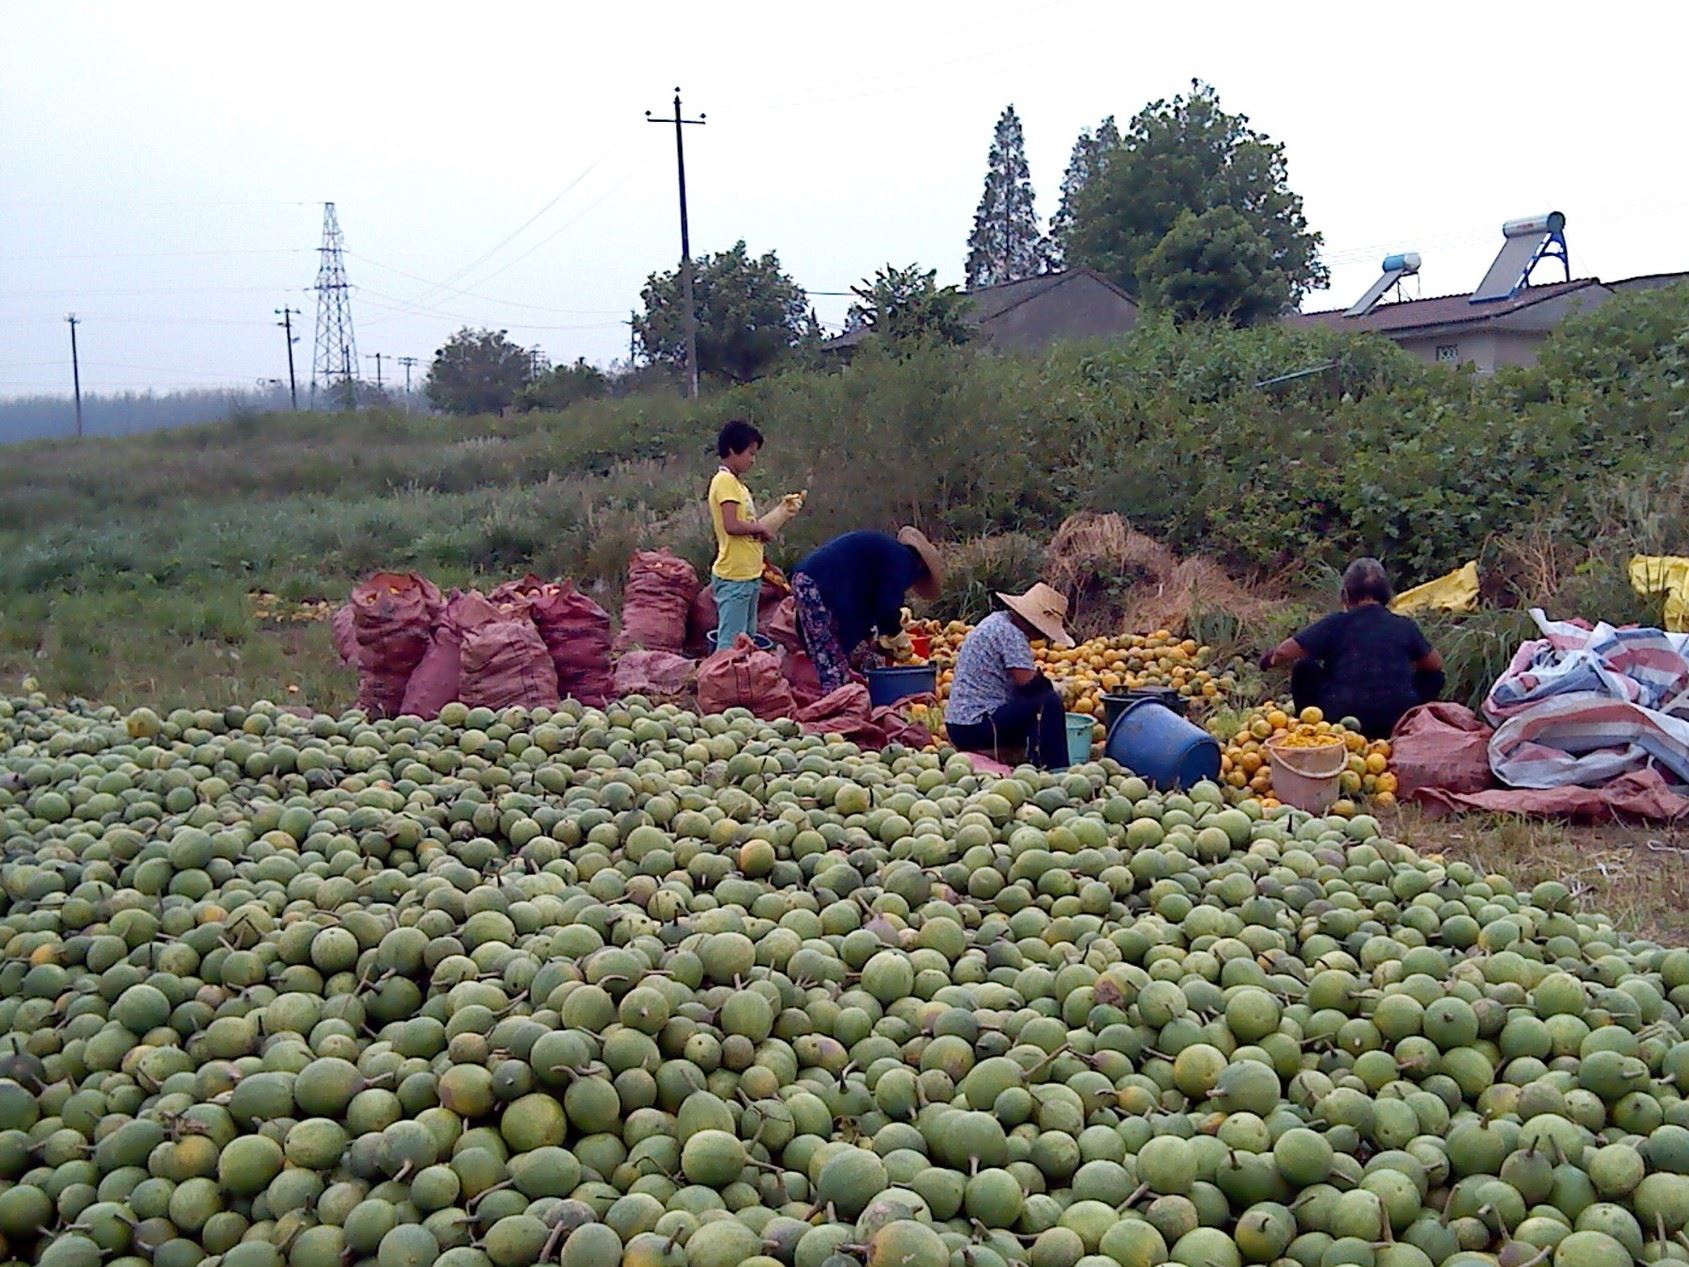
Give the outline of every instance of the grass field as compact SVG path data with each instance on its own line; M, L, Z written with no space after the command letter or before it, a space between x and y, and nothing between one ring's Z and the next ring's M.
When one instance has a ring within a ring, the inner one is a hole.
M995 590L1026 585L1044 570L1051 533L1074 510L1114 511L1182 556L1209 555L1230 575L1223 590L1193 593L1181 614L1198 640L1253 654L1330 604L1339 565L1356 551L1379 551L1407 584L1478 556L1487 581L1484 612L1426 623L1450 666L1452 696L1478 697L1532 627L1524 608L1541 603L1554 614L1656 622L1659 605L1632 594L1623 571L1631 550L1668 551L1689 532L1689 482L1684 465L1689 389L1675 335L1689 318L1689 287L1606 308L1551 340L1542 368L1479 382L1413 362L1387 344L1259 331L1145 329L1123 343L1022 361L943 349L867 360L842 374L784 374L692 403L666 394L582 403L563 413L463 419L393 413L270 415L122 438L9 446L0 472L0 692L30 680L51 697L166 708L270 700L336 712L352 704L356 682L334 657L319 603L341 601L357 579L379 568L417 569L444 586L497 582L527 572L572 579L613 610L631 551L662 544L705 566L712 548L702 498L716 427L729 415L751 416L771 437L751 483L766 495L807 488L811 505L771 552L781 566L840 530L918 522L946 545L953 572L939 617L979 617ZM1683 929L1675 838L1580 834L1501 823L1455 828L1403 822L1504 869L1561 874L1585 867L1591 840L1612 854L1591 879L1611 909L1649 930ZM1094 633L1146 608L1146 580L1125 563L1091 577L1079 623ZM1326 355L1336 368L1323 378L1261 394L1260 379Z

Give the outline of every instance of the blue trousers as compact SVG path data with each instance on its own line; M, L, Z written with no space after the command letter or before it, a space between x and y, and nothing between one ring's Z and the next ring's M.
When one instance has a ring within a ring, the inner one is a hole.
M716 648L722 652L730 649L738 635L754 636L756 632L758 605L762 583L761 579L738 581L711 576L711 591L717 607L718 618Z

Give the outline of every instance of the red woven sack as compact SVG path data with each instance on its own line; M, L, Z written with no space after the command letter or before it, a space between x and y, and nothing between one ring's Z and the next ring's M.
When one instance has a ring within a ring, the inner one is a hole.
M352 596L353 622L360 676L358 704L375 717L391 717L399 714L410 676L429 648L432 632L444 605L439 589L425 578L413 573L376 573L354 589Z
M741 635L731 649L704 662L698 672L698 697L700 712L719 713L735 707L742 707L765 720L792 716L795 707L790 687L781 672L779 660L771 653L757 650L750 639Z
M802 652L806 650L799 626L795 599L788 596L772 606L766 616L759 615L759 630L767 635L778 646L794 652Z
M475 592L465 595L454 617L461 630L462 701L472 707L555 707L559 702L557 673L550 654L530 616L526 601L495 604Z
M331 640L337 655L343 664L356 665L358 649L355 614L353 604L349 601L333 611L330 620Z
M410 677L401 706L401 714L433 720L445 705L461 698L461 632L456 619L466 596L454 589L447 598L443 612L433 632L429 648Z
M589 707L602 707L613 694L611 654L611 618L601 607L567 581L552 583L530 574L520 580L500 585L489 597L496 603L518 598L526 601L534 624L546 646L554 664L561 697L572 698Z
M1489 757L1490 728L1468 708L1451 702L1433 702L1410 710L1398 723L1392 738L1390 765L1398 780L1397 797L1405 799L1429 787L1457 793L1475 793L1490 787L1493 781Z
M887 743L885 731L874 723L867 686L851 682L796 713L796 719L805 734L837 736L866 748L880 749Z
M683 694L693 682L697 669L696 661L668 652L630 651L616 663L613 682L616 696L640 695L651 696L673 696Z
M689 606L685 649L687 654L700 659L711 652L709 637L717 628L719 621L719 612L711 587L706 583L700 589Z
M802 708L814 703L822 697L823 692L818 673L811 659L806 652L788 650L781 653L782 672L791 688L797 707Z
M614 646L618 652L636 647L647 650L682 651L686 641L688 612L700 586L696 572L690 564L666 550L637 552L630 561L623 599L622 628Z
M911 719L904 710L915 705L936 706L936 697L929 693L905 698L892 705L874 710L871 715L873 722L884 731L888 743L899 744L912 749L925 749L933 743L933 736L926 726Z

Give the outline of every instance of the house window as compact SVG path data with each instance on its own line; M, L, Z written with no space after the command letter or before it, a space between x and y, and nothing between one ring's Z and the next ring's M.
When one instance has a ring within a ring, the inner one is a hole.
M1436 345L1435 354L1435 360L1439 363L1455 364L1459 362L1459 344L1454 344Z

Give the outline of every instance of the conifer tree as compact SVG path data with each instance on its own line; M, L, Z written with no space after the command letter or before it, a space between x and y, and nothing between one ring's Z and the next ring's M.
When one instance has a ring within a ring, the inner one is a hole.
M1050 255L1053 268L1061 266L1066 256L1065 241L1073 222L1074 206L1082 191L1097 176L1110 153L1119 148L1121 137L1114 116L1110 115L1103 120L1094 132L1089 129L1082 131L1076 140L1061 185L1061 201L1050 227Z
M1006 108L996 124L983 191L967 246L966 285L971 289L1022 279L1043 272L1049 263L1048 245L1040 231L1020 120L1012 104Z

